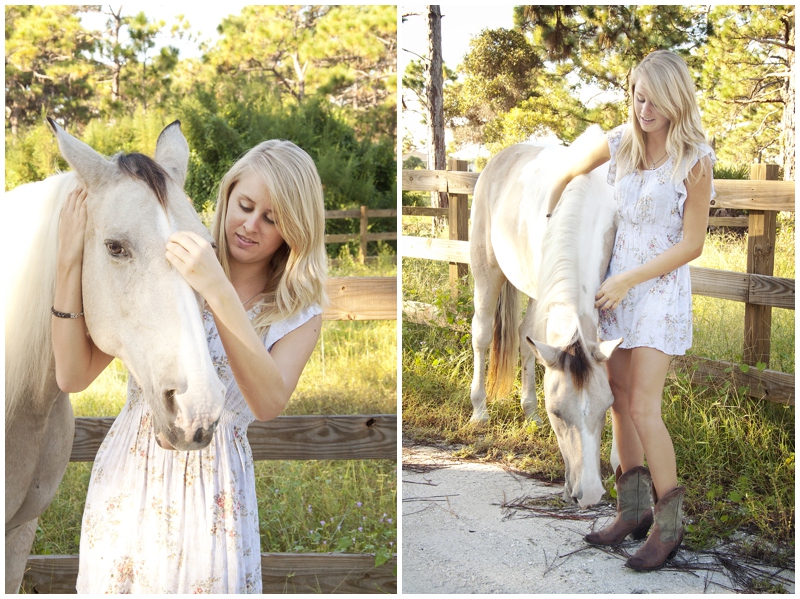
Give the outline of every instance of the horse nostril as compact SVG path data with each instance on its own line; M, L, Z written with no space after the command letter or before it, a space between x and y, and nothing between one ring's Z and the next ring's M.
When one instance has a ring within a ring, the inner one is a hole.
M174 416L177 412L175 404L175 393L176 393L174 389L170 389L165 392L164 395L165 406L168 413Z
M198 428L195 433L193 438L193 442L199 444L203 439L204 433L203 435L204 431L202 428Z
M195 433L193 437L193 441L195 444L199 444L203 446L207 446L210 442L212 438L215 431L216 425L216 421L207 428L198 428Z

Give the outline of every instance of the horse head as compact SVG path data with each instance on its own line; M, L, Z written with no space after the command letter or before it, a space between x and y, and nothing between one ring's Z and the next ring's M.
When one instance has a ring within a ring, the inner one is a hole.
M546 408L551 425L556 435L565 464L565 478L564 501L577 501L582 508L598 503L604 492L600 472L600 445L606 412L613 403L613 396L609 385L607 372L603 364L622 340L584 343L579 336L563 348L526 338L534 353L545 368L543 383Z
M165 258L165 248L169 236L177 230L192 230L211 242L210 235L199 219L183 191L190 151L177 121L166 127L159 137L154 160L141 154L118 155L108 160L87 145L67 133L52 120L48 119L56 135L61 152L87 190L87 220L82 273L83 304L88 331L98 348L121 359L137 382L152 411L156 437L160 444L180 450L201 449L209 444L223 407L225 390L217 375L209 354L202 319L202 300Z

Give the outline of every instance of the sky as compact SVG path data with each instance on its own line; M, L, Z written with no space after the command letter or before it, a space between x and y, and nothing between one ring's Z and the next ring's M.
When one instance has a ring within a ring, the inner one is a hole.
M232 14L238 15L247 3L227 1L219 4L215 2L181 3L142 3L126 5L122 5L123 15L131 16L143 11L150 20L161 20L165 22L167 33L176 20L176 15L183 14L191 25L193 34L198 35L201 39L211 41L216 40L217 34L216 29L222 19ZM168 35L163 37L159 42L164 45L170 45L178 47L180 51L180 58L191 58L200 56L200 52L197 44L171 39ZM82 23L87 27L97 29L103 29L109 16L101 13L85 13L82 17ZM104 5L103 10L107 11L108 7ZM118 6L114 5L115 11Z
M513 5L489 6L440 5L442 16L442 49L444 62L450 69L455 69L469 49L469 41L483 29L505 28L510 29L513 25ZM409 62L415 58L415 54L423 55L427 54L427 26L424 14L425 6L411 5L404 5L399 7L403 14L420 13L416 16L409 16L405 23L400 24L400 52L398 58L398 67L402 73Z

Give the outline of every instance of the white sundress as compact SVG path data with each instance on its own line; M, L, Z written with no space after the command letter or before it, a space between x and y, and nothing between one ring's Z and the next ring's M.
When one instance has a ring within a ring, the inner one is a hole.
M133 377L129 376L127 401L100 447L94 462L82 524L77 591L83 593L260 593L262 588L259 525L252 454L246 435L249 424L255 420L234 379L211 313L206 310L203 316L209 350L219 378L227 388L224 408L210 445L203 450L181 452L163 449L156 444L149 407ZM268 348L322 311L315 304L292 317L271 326L263 343Z
M684 181L696 161L682 170L678 185L672 179L673 161L671 157L661 166L653 170L637 170L617 178L617 154L624 128L629 125L624 125L609 132L608 139L611 157L607 182L613 184L618 216L618 227L612 256L606 277L633 269L656 257L680 241L683 236L683 209L687 194ZM692 301L689 268L688 263L671 272L634 286L614 310L599 310L598 335L605 340L623 338L621 348L652 347L670 355L683 355L692 345ZM715 157L710 145L702 144L698 159L710 155L713 164ZM711 198L715 194L712 185Z

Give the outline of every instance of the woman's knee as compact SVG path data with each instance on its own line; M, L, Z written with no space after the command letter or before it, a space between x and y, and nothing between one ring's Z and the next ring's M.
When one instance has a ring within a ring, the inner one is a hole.
M659 427L663 426L663 422L660 407L660 402L656 403L651 401L631 401L628 406L628 413L634 425L638 431L643 432L650 431L655 427Z

